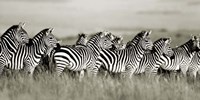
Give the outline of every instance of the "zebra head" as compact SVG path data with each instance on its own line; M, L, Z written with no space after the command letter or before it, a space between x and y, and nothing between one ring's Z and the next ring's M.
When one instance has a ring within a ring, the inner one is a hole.
M153 43L149 37L144 37L139 41L138 45L142 45L140 46L145 50L152 50L153 46Z
M88 40L87 39L87 35L83 33L80 33L78 36L78 40L76 41L76 45L81 44L82 45L86 45L86 44Z
M144 38L148 37L151 33L153 31L149 30L151 31L142 31L137 34L133 39L126 44L126 48L128 48L134 45L138 44L139 41L143 38Z
M191 47L192 51L199 51L200 50L199 41L199 37L195 36L192 36L192 40L191 38L192 41L191 45L192 44L191 46L193 47Z
M44 37L44 41L46 45L50 48L58 47L57 46L57 44L58 42L54 35L52 34L53 28L48 28L47 32L46 30L46 35Z
M107 32L101 32L99 33L100 37L100 42L99 43L101 48L108 49L106 48L111 48L113 43L112 42L112 41L114 38L112 34L110 33L107 34Z
M119 44L123 43L123 38L121 37L117 37L117 36L111 41L115 44Z
M109 50L117 50L115 49L119 50L124 49L126 45L123 43L123 38L122 37L118 37L116 36L112 41L113 44L111 49Z
M165 43L163 53L164 54L172 58L174 58L175 54L174 56L174 51L172 49L170 45L171 45L171 38L167 38L166 40L165 38Z
M23 29L25 25L25 23L22 23L20 22L16 30L15 36L17 41L20 43L24 44L29 42L29 37L26 31Z
M153 43L153 51L158 52L160 54L166 55L170 57L172 57L174 54L174 52L170 46L171 42L171 38L161 38L159 39Z

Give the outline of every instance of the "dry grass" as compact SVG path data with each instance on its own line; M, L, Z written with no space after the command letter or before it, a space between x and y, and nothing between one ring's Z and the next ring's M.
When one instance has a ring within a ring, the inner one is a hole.
M172 100L170 99L177 100L196 100L200 97L199 92L200 88L199 81L194 83L188 83L186 80L182 79L178 81L172 79L167 82L161 79L161 80L156 82L154 79L149 79L145 77L135 77L131 80L114 79L109 77L105 78L99 77L95 79L84 78L83 82L79 82L78 79L69 77L65 75L61 77L56 77L52 75L42 75L38 75L40 76L35 79L31 79L27 77L18 76L10 78L5 77L1 78L0 87L0 98L3 100L60 100L98 100L153 100Z

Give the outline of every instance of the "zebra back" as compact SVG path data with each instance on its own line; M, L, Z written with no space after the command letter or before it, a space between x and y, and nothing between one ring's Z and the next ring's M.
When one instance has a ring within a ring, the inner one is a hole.
M161 58L164 63L164 65L162 65L162 68L166 70L177 70L181 69L181 71L185 76L188 69L189 63L190 63L193 56L194 56L195 52L199 51L199 41L198 37L194 36L191 39L182 45L176 48L171 49L174 51L174 59L171 59L170 57L163 55Z

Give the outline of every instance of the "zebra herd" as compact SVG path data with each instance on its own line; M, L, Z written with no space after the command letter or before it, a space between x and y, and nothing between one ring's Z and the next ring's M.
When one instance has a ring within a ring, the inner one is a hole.
M142 31L137 34L133 38L133 39L126 43L123 43L123 39L109 32L98 32L89 38L85 33L80 34L78 39L74 45L61 45L52 33L53 28L47 28L41 31L32 38L29 38L28 34L24 29L24 23L19 23L18 25L14 25L9 28L1 37L0 44L0 72L1 76L5 70L22 70L26 74L32 76L36 68L40 67L40 63L44 60L43 57L46 57L51 60L48 60L47 65L48 66L55 69L54 71L58 76L62 74L65 69L76 72L79 72L79 78L82 79L86 72L88 77L97 77L98 74L103 72L106 77L109 74L119 74L123 78L132 78L133 75L142 74L149 76L153 76L158 75L158 70L161 69L169 71L177 71L181 70L181 72L184 76L188 75L196 78L197 72L200 72L200 54L199 37L193 36L185 43L175 48L170 48L171 42L171 38L161 38L152 43L151 38L150 40L151 31ZM55 68L50 65L55 64Z

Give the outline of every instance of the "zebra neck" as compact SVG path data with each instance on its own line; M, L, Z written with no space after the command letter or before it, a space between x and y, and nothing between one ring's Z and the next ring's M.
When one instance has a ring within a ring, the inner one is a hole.
M91 51L96 58L100 53L99 53L101 49L100 45L99 42L100 44L100 39L99 38L101 37L96 36L95 37L89 40L86 45L89 49L90 51L91 49Z
M93 52L93 56L96 57L100 54L101 48L97 46L91 45L92 46L87 46L89 49L89 51L90 49L92 54Z
M1 41L2 43L1 44L5 46L10 53L12 52L16 52L16 50L19 44L15 39L10 39L7 37L3 38Z
M154 52L153 54L152 52L152 57L157 60L160 59L163 54L163 52Z
M188 55L186 56L192 57L194 53L194 51L192 51L190 47L188 45L184 45L183 47L182 45L182 50Z
M163 47L153 47L153 51L152 49L151 52L154 58L160 58L161 54L162 56L164 52L163 51Z
M141 60L146 50L139 44L136 45L130 48L133 50L134 50L135 54L132 55L134 56L139 56Z
M33 41L33 48L37 48L35 49L34 50L37 55L42 55L46 53L48 48L48 47L44 42L43 40L39 41Z

